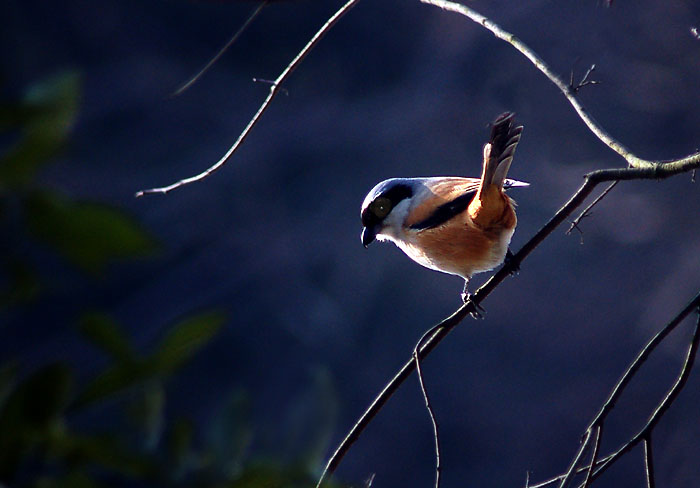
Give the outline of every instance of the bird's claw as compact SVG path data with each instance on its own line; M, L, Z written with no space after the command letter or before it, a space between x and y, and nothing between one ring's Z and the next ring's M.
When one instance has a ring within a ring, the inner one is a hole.
M469 313L473 318L479 320L484 319L484 316L486 313L485 309L476 302L472 300L472 294L465 291L461 295L463 302L466 304L470 301L473 305L473 310Z
M504 261L504 266L510 266L513 268L509 272L510 276L515 276L519 274L520 270L520 265L514 261L514 255L510 249L508 249L505 256Z

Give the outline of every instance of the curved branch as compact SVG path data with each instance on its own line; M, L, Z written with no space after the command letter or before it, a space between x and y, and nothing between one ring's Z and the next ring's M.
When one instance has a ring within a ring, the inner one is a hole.
M165 194L175 189L204 179L222 167L233 155L245 140L277 94L281 86L316 45L337 22L353 7L357 4L360 0L349 0L329 18L311 39L273 82L268 95L252 118L231 147L218 161L200 174L180 180L170 185L138 191L135 195L137 198L149 194Z
M684 317L693 311L697 311L698 315L694 329L693 335L683 364L680 372L674 384L663 399L656 408L643 428L623 446L605 459L592 475L593 481L616 461L640 442L646 440L663 416L668 410L684 387L691 372L700 342L700 294L698 294L692 302L681 312L677 318L678 323ZM677 323L671 327L670 323L664 330L674 328Z
M620 448L616 451L598 460L592 459L592 464L575 470L576 475L593 469L593 473L586 476L586 480L592 482L623 455L634 447L640 442L650 440L651 432L677 397L685 385L690 374L700 342L700 291L698 294L648 342L627 369L598 413L587 429L587 437L593 429L600 430L607 415L610 411L626 386L655 348L659 346L665 337L693 312L698 313L694 330L683 365L676 381L656 408L643 428ZM530 488L543 488L566 479L569 473L560 475L530 486Z
M540 244L568 217L577 209L600 183L620 180L651 179L662 179L700 167L700 158L693 163L657 167L610 169L598 170L584 175L585 182L549 221L483 285L472 295L470 300L452 314L434 327L435 332L427 339L417 353L419 360L423 360L467 315L476 312L476 307L508 276L519 267L523 260ZM343 440L329 460L316 486L320 488L328 477L336 470L345 455L367 426L401 385L414 371L417 362L411 357L365 411Z
M530 48L517 37L486 17L467 6L446 0L419 0L423 3L429 4L445 10L462 14L490 31L498 38L510 44L528 59L553 83L559 88L590 131L611 149L617 153L626 160L630 167L637 168L654 168L662 165L673 164L685 165L700 162L700 151L689 156L668 162L642 159L631 152L623 145L615 139L602 127L595 121L588 111L576 97L576 92L573 87L567 84Z
M171 96L176 97L180 95L201 78L226 52L236 41L253 21L268 4L271 0L263 0L252 12L243 24L229 40L204 67L175 91Z

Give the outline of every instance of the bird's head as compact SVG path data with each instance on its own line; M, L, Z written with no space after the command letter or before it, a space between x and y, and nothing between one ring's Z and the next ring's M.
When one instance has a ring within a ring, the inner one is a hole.
M361 218L363 229L361 237L362 244L366 247L376 239L383 240L383 238L396 237L401 231L402 226L409 209L411 200L415 192L415 180L405 178L393 178L377 184L367 195L362 205Z

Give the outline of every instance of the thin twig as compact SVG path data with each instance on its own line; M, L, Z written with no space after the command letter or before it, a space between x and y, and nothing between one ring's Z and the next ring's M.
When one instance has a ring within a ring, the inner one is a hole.
M650 340L625 373L609 398L599 412L600 417L596 417L587 431L600 425L624 387L641 365L648 357L650 352L657 347L666 336L691 313L698 312L698 317L686 358L680 372L679 376L671 389L657 407L641 431L616 451L602 458L593 464L594 471L590 478L591 483L624 454L651 435L651 432L685 385L691 370L697 351L700 338L700 291L685 307ZM566 474L562 474L530 486L530 488L543 488L558 482L565 478ZM575 472L578 474L591 468L590 463L587 467L580 468Z
M575 93L585 86L589 85L593 85L600 84L600 81L590 79L590 76L596 68L596 64L592 64L587 70L581 80L574 86L574 73L572 68L569 88Z
M435 488L439 488L441 477L441 457L440 442L439 427L425 384L420 362L419 352L425 341L435 333L437 329L433 327L422 336L414 348L413 356L415 363L416 371L426 407L430 418L433 430L435 447L436 463Z
M653 452L651 434L650 434L645 437L643 442L644 448L644 453L645 471L647 483L647 488L655 488L654 464L653 461Z
M586 477L583 484L582 488L588 488L592 480L591 476L596 463L599 450L602 433L603 425L597 425L595 429L595 434L593 442L593 448L590 461L589 466L586 472Z
M430 417L433 429L434 437L436 461L435 488L440 488L441 470L440 439L439 434L439 428L433 408L427 391L425 385L419 358L416 349L414 352L414 359L416 366L416 371L426 407Z
M592 476L594 480L599 476L616 461L649 435L669 408L685 385L692 369L700 340L700 310L698 310L698 319L696 322L691 342L685 360L678 377L675 383L664 398L657 407L646 424L637 434L618 450L606 458L605 462L601 463ZM692 311L700 307L700 295L699 293L687 308L683 310Z
M175 189L204 179L222 167L238 149L250 133L279 91L281 86L311 51L326 34L349 10L357 4L360 0L349 0L330 17L275 80L271 87L268 95L252 118L231 147L218 161L200 174L180 180L170 185L138 191L134 196L139 197L149 194L165 194Z
M559 488L566 488L571 482L576 474L584 454L590 444L592 432L589 428L584 435L579 448L576 454L572 460L566 472L559 485Z
M585 200L599 183L608 181L642 179L661 179L700 167L700 153L666 162L649 162L636 157L599 127L566 86L537 55L511 34L505 31L485 17L462 5L438 0L421 0L421 1L463 14L490 30L498 37L508 42L521 52L553 82L557 85L570 102L584 122L606 145L626 159L631 168L600 170L587 174L585 182L563 207L497 272L471 296L470 300L449 317L442 321L436 331L419 351L418 356L421 360L429 354L466 315L475 311L477 306L542 242ZM412 357L385 387L363 414L343 440L330 458L317 484L317 488L322 486L326 478L335 471L345 455L366 427L415 368L415 362Z
M689 304L647 343L627 369L614 388L594 418L589 424L589 428L599 424L605 419L621 396L624 390L639 369L645 362L651 354L662 342L682 321L691 312L700 305L700 294L698 294Z
M551 82L555 84L566 97L584 123L600 140L626 160L630 167L639 168L649 168L659 166L661 162L642 159L632 153L597 123L576 97L576 92L570 87L530 48L518 38L478 12L464 5L444 0L421 0L422 3L433 5L446 10L462 14L492 32L496 37L509 43L535 65ZM676 161L680 166L688 162L695 162L700 161L700 151Z
M590 216L592 208L600 202L620 181L614 181L594 200L587 206L571 224L570 228L566 231L566 235L569 235L573 229L578 230L582 235L582 232L579 226L581 220L589 216Z
M523 260L537 247L568 217L574 212L600 183L618 180L649 179L661 179L690 170L694 167L700 167L700 160L693 162L687 162L683 165L672 165L649 168L630 168L598 170L585 175L585 182L553 217L507 262L456 311L433 328L434 332L425 342L418 352L418 357L422 360L469 314L476 311L476 307L502 282L515 270L519 268ZM336 470L345 455L367 426L406 379L411 375L415 368L415 362L412 356L388 383L354 425L329 459L316 487L321 487L326 479Z
M179 96L203 76L221 57L236 41L247 28L251 22L255 19L265 6L267 6L270 0L263 0L252 12L244 23L222 48L217 53L200 71L174 92L171 97Z

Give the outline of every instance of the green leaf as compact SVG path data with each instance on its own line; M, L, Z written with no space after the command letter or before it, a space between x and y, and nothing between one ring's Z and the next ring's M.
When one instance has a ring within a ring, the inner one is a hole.
M210 312L190 318L174 326L166 336L152 357L156 369L160 372L168 374L175 370L188 360L199 350L207 344L218 331L224 322L224 314L217 312Z
M170 459L170 464L173 468L173 473L186 473L189 467L189 460L191 453L191 448L194 432L194 428L191 421L181 418L174 420L168 434L168 442L167 446Z
M27 199L26 206L27 216L30 229L37 237L54 247L69 260L83 269L95 273L99 272L111 261L117 258L128 258L147 255L155 251L155 243L136 222L117 209L96 203L74 202L48 192L35 192Z
M69 367L62 363L53 363L40 369L20 383L7 399L3 410L2 421L6 421L5 414L15 418L9 422L16 423L26 423L38 427L44 426L49 422L59 416L65 408L69 399L73 379Z
M7 274L7 287L0 289L0 309L28 303L35 299L41 289L39 281L33 269L28 265L20 260L9 252L0 258L0 263Z
M22 137L0 161L0 186L27 185L35 176L36 170L51 159L63 146L76 117L81 90L80 77L74 72L64 72L30 87L21 105L5 105L0 108L0 128L16 124L22 131Z
M54 441L52 454L55 458L64 459L70 465L76 467L90 467L99 466L114 473L134 478L143 478L154 472L156 468L148 458L121 444L115 435L94 434L92 435L64 435Z
M128 412L130 420L138 430L144 437L144 446L147 450L151 451L155 450L160 442L164 427L164 413L166 398L166 394L161 381L148 381L139 389L135 393L128 407Z
M244 459L253 437L253 430L250 417L250 400L247 393L240 388L232 392L222 409L213 419L209 426L209 432L212 460L216 469L228 478L239 475L244 464Z
M0 413L2 410L5 402L13 388L16 378L17 366L13 361L0 366Z
M290 402L285 412L287 451L293 461L298 462L305 466L311 471L322 465L326 453L332 439L333 429L336 425L339 407L337 395L332 378L328 370L320 366L311 371L313 382L306 391Z
M170 374L185 362L210 340L218 330L224 321L223 314L212 312L193 317L178 324L169 332L156 351L150 357L143 359L132 359L109 368L92 380L78 396L71 408L78 409L157 377L161 378Z
M117 365L107 369L91 381L78 396L75 401L70 407L74 410L82 408L90 404L104 399L118 392L123 391L136 385L153 377L155 373L151 363L143 360L137 360Z
M55 433L59 425L69 397L72 383L72 376L67 366L61 363L55 363L45 366L18 384L8 396L0 412L0 481L10 479L21 465L22 458L35 446L50 439Z
M79 324L79 329L83 335L91 342L109 355L118 362L124 363L133 360L134 356L129 343L124 333L117 323L109 317L100 313L89 313L84 316Z
M311 486L315 485L315 475L298 466L282 466L269 463L258 463L247 467L236 479L232 486L239 488L299 488Z

